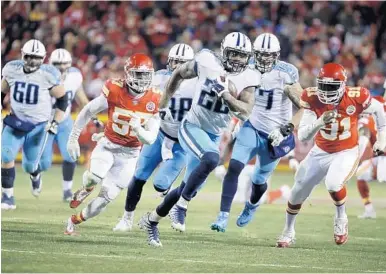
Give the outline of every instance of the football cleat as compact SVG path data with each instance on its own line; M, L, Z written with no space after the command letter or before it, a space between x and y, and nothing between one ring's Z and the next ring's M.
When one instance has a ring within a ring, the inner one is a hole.
M283 231L283 232L278 238L276 243L276 247L281 248L287 248L291 245L295 243L295 231Z
M140 228L146 232L148 237L148 244L155 247L162 247L162 243L160 241L159 237L158 222L153 222L149 220L150 212L149 212L142 216L138 224Z
M358 216L359 219L376 219L376 214L375 210L365 210L363 214Z
M77 235L76 231L75 230L75 225L73 221L72 220L75 216L76 215L72 215L72 216L68 218L66 225L66 228L64 234L67 235L73 236Z
M128 218L122 217L113 229L114 232L128 232L132 230L134 218L134 214Z
M73 196L73 194L71 190L66 190L64 191L63 192L63 202L70 202Z
M74 194L71 201L70 202L70 208L76 208L90 195L94 188L94 187L89 190L87 190L84 188L80 189L74 193Z
M239 215L236 223L238 227L243 227L249 223L252 219L255 213L257 208L260 205L254 205L247 201L243 210L240 215Z
M348 239L348 219L346 218L335 218L334 221L334 239L336 244L338 245L342 245L346 243Z
M174 206L173 206L169 213L169 217L171 221L171 227L177 231L181 232L185 232L185 221L187 209L184 208L177 205L176 205Z
M169 187L168 189L163 192L162 192L158 195L162 198L163 198L169 193L170 189Z
M1 203L1 209L4 210L12 210L16 209L16 206L14 196L9 197L4 193L2 194Z
M227 212L220 212L218 215L216 222L211 224L211 230L213 230L219 232L225 232L228 223L229 213Z
M36 177L38 178L34 179L32 175L30 175L31 185L31 191L33 196L38 197L40 194L42 189L42 185L43 183L41 173Z

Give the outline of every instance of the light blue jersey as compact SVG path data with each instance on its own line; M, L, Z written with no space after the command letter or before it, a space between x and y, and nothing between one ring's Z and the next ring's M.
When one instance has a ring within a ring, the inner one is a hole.
M65 113L65 118L66 118L70 115L72 106L72 103L75 98L77 92L82 85L83 79L83 77L79 69L78 69L74 67L70 67L63 75L63 81L62 81L66 92L69 103Z
M30 73L25 73L23 69L24 61L20 60L8 62L3 69L2 73L3 77L8 83L10 87L10 102L12 111L17 117L23 121L29 122L36 124L47 121L50 119L52 109L51 96L49 90L53 87L60 84L60 80L61 75L58 69L51 65L45 64L41 65L39 69Z

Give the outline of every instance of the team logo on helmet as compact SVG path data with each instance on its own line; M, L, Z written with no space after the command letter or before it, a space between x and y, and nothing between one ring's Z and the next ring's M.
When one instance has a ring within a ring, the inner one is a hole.
M154 111L155 109L155 103L153 102L148 102L146 105L146 110L150 112L150 111Z
M346 112L348 115L351 115L355 113L356 109L354 105L351 105L347 107Z

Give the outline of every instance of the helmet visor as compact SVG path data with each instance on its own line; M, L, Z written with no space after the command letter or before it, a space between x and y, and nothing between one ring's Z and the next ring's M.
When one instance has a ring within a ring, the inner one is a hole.
M254 55L255 59L255 67L262 73L270 72L276 64L279 56L280 55L279 52L267 52L255 51Z
M132 88L135 92L140 93L145 92L150 86L152 82L153 75L153 71L149 70L143 71L145 70L141 70L129 69L126 74L126 81L130 88Z
M318 78L317 81L317 94L320 101L325 104L334 104L339 102L343 94L345 85L344 82L331 80L332 81L327 81L323 79Z
M32 72L38 69L43 64L44 58L44 57L33 55L31 55L23 54L22 58L24 62L24 68L26 72Z
M250 56L249 52L247 52L231 48L226 48L224 51L224 56L226 69L230 71L231 72L237 73L241 72L245 69L248 64L248 63Z

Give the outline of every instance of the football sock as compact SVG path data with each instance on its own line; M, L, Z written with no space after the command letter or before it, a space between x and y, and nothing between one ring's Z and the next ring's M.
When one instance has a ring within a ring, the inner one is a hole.
M296 217L301 208L301 204L296 205L292 205L292 204L288 202L287 204L286 217L286 221L285 230L290 231L294 231L295 229L295 223Z
M164 198L162 202L156 209L157 214L162 217L168 216L167 215L171 209L178 201L185 186L185 182L183 181L180 186L170 191Z
M155 209L154 212L153 210L149 216L149 221L153 222L157 222L157 223L164 217L159 216L157 212L156 211Z
M259 185L252 183L252 190L250 199L250 203L254 205L256 205L259 201L268 188L267 183L261 184Z
M134 215L134 211L132 211L130 212L125 210L124 214L123 215L123 219L126 219L127 220L133 217Z
M37 170L32 173L30 173L30 174L32 178L32 180L33 180L35 181L39 179L41 172L40 168L37 169Z
M75 170L76 164L76 163L69 162L67 161L63 161L62 166L62 171L63 181L68 181L72 182ZM71 189L72 185L71 187L68 189ZM63 188L64 190L64 187Z
M147 181L138 179L134 176L130 182L127 191L125 207L125 210L130 212L135 210L138 203L141 197L143 187L146 182Z
M202 157L199 165L193 170L188 179L181 195L185 200L190 201L195 194L197 190L205 181L211 172L217 167L219 160L219 154L214 152L206 152Z
M101 213L106 207L109 203L111 201L106 200L105 198L101 197L98 196L91 200L88 204L82 211L82 215L84 220L86 220L94 217Z
M63 181L62 184L63 191L71 190L73 185L73 181L72 180L70 181Z
M357 187L361 197L364 204L365 205L371 203L370 198L370 192L368 183L364 180L357 180Z
M13 189L15 177L15 167L11 167L13 168L1 168L1 176L2 188L3 194L4 192L6 196L9 197L13 196Z
M244 165L242 162L232 159L231 158L227 173L226 174L223 181L222 191L221 202L220 211L223 212L227 212L229 213L231 208L232 202L237 191L238 182L238 178L240 174L244 167Z
M347 218L345 207L346 196L347 196L346 186L343 186L343 188L336 192L330 192L330 196L331 196L336 206L336 217L339 218Z

